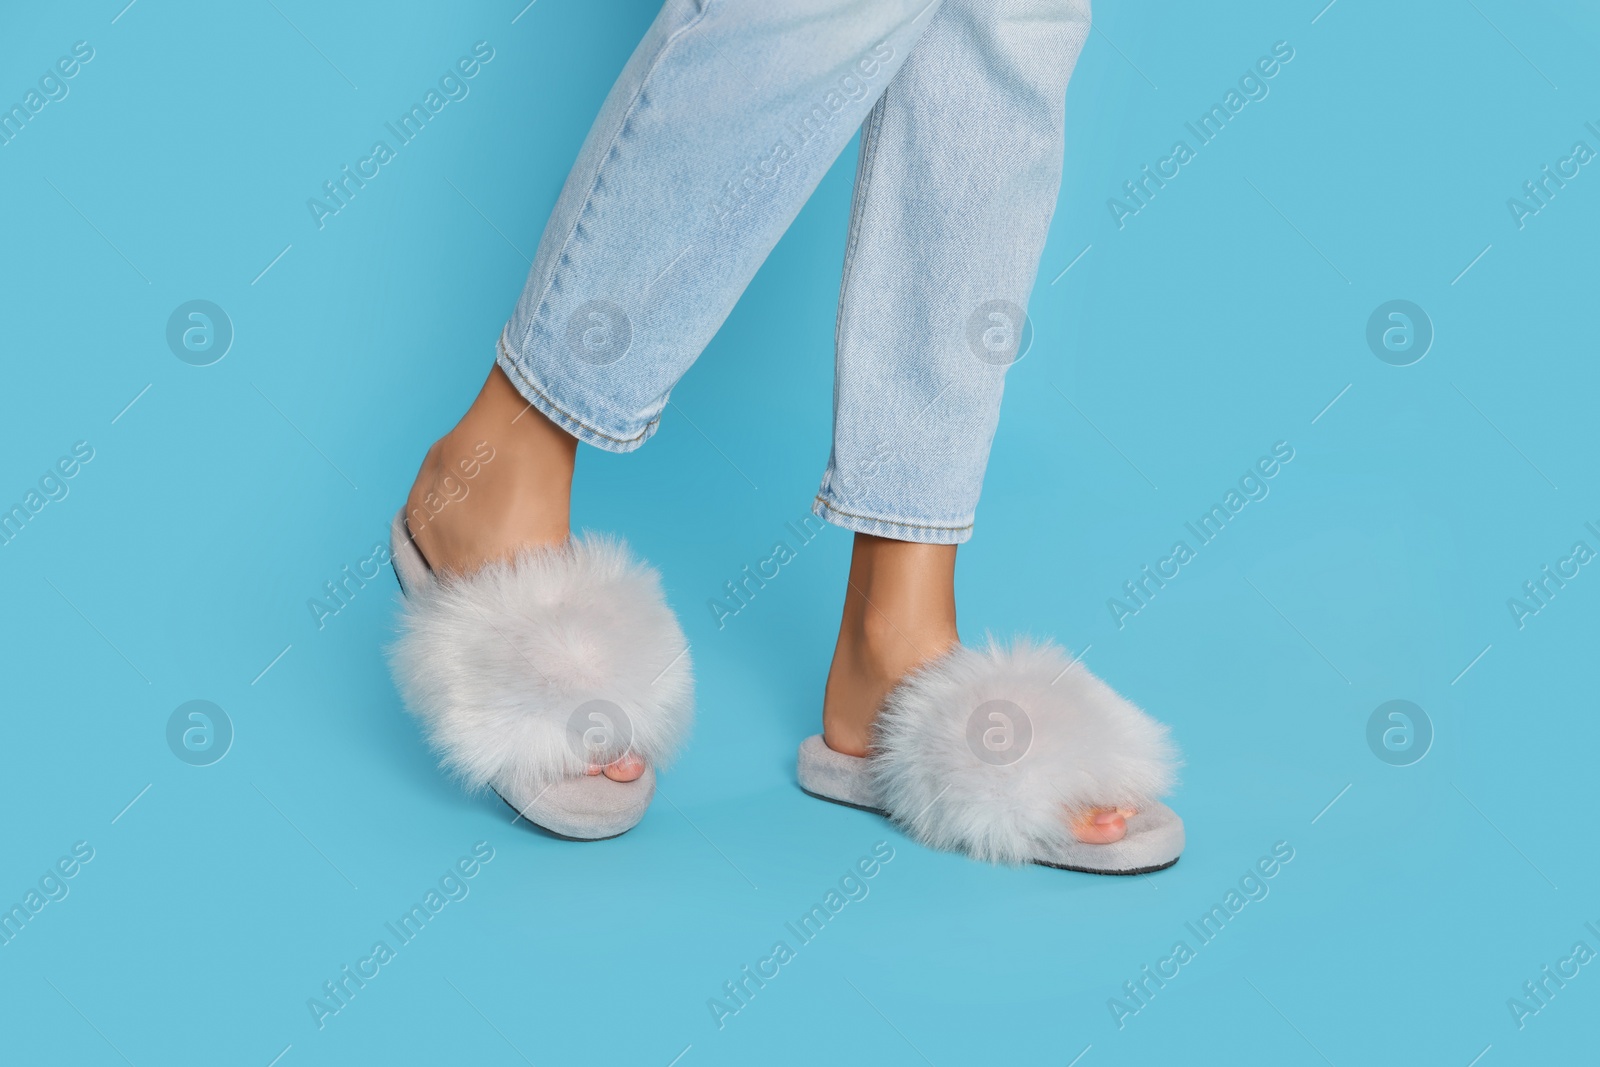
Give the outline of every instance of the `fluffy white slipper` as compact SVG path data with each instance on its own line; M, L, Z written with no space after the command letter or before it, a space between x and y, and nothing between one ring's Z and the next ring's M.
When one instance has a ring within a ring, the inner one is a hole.
M563 546L525 551L511 561L491 564L466 577L437 578L412 542L401 511L391 525L391 554L404 594L399 639L390 651L391 669L408 708L421 718L443 764L472 789L489 786L530 821L567 838L594 839L615 836L638 823L654 793L654 768L666 763L685 738L692 718L692 675L686 640L662 593L658 574L615 540L598 537L574 538ZM584 773L589 766L607 764L630 751L647 761L645 776L630 784Z
M1010 649L994 644L981 651L960 647L908 676L889 696L875 726L872 755L864 759L833 752L815 735L800 746L800 785L813 795L885 813L922 843L998 863L1032 863L1096 873L1138 874L1175 864L1185 844L1181 819L1157 799L1173 787L1177 760L1166 729L1054 646L1018 640ZM1102 845L1081 843L1071 833L1062 812L1104 806L1136 809L1120 842Z

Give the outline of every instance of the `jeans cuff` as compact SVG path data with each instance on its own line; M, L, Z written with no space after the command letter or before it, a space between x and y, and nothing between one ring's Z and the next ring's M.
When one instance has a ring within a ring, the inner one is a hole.
M651 420L632 436L610 433L585 422L555 401L550 386L536 380L511 351L503 331L497 343L496 361L525 400L561 428L582 442L612 453L627 453L635 450L656 433L659 425L659 416Z
M828 501L822 494L818 494L812 505L812 513L833 525L853 531L906 542L949 545L962 544L972 537L973 523L960 526L914 523L866 515L840 509Z

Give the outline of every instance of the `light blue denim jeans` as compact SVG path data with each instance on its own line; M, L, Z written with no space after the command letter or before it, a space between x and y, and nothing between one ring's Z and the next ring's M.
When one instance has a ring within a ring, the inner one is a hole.
M1027 343L1026 308L1061 180L1065 86L1090 27L1087 0L668 0L603 104L549 220L522 295L499 340L497 361L528 401L579 439L609 451L630 452L654 434L671 390L716 332L758 268L859 126L862 136L836 330L836 376L832 454L812 510L836 526L900 540L953 545L969 539L1008 368Z

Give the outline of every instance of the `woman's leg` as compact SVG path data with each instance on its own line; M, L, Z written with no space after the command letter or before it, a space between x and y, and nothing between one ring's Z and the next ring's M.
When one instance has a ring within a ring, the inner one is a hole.
M969 538L1000 405L1004 376L1024 340L1026 307L1058 192L1063 160L1064 98L1068 79L1089 30L1088 0L947 0L870 115L864 129L838 319L833 453L813 509L820 517L857 532L840 633L824 699L824 739L836 751L865 756L876 711L903 675L958 644L953 582L956 546ZM1114 809L1067 813L1079 838L1098 843L1123 837L1124 818Z
M773 3L668 0L604 103L552 213L515 312L500 337L498 364L531 405L579 439L614 453L631 451L654 433L669 392L716 332L755 273L906 58L940 0L789 0Z
M567 500L577 439L611 451L632 451L653 433L670 390L714 334L755 272L904 60L939 3L925 0L791 0L783 4L710 4L702 0L668 0L608 95L547 223L522 295L499 340L496 369L460 426L434 447L419 476L410 515L425 498L449 499L444 481L486 441L498 457L490 481L477 483L470 498L412 533L436 568L463 572L529 544L560 541L567 533Z
M940 0L787 0L783 4L668 0L607 97L548 221L521 297L499 340L496 367L461 423L429 449L406 508L414 542L437 572L467 573L526 547L561 542L568 534L569 497L578 440L618 453L639 447L654 431L670 390L714 334L756 271L908 54ZM612 778L636 779L642 766L607 767Z

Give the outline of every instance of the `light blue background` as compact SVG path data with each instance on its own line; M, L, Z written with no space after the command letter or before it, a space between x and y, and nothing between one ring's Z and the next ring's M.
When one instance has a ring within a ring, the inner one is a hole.
M4 1060L87 1064L614 1063L1027 1063L1538 1064L1595 1056L1600 964L1590 964L1519 1031L1505 1002L1597 927L1595 651L1600 576L1587 567L1519 631L1506 602L1600 521L1594 444L1596 235L1600 171L1590 165L1519 231L1505 202L1600 123L1599 17L1549 2L1134 4L1104 0L1069 95L1069 160L1034 305L1035 347L1014 370L978 524L958 574L963 633L1054 633L1118 688L1173 726L1188 762L1174 805L1187 819L1189 850L1174 870L1130 880L987 867L912 844L878 818L807 799L792 781L795 743L816 728L850 538L830 528L720 632L705 602L806 512L828 449L832 327L854 155L847 151L673 399L683 411L637 456L582 455L576 521L623 534L662 570L697 657L700 714L693 742L640 828L615 842L578 846L540 837L442 779L384 671L395 589L386 573L318 631L306 601L380 541L429 441L449 427L479 386L563 176L604 93L653 14L651 0L434 5L198 4L113 0L11 10L0 43L0 101L8 105L78 39L96 56L0 155L4 223L0 502L9 507L79 439L96 456L0 555L5 702L1 904L16 901L76 840L96 856L0 955ZM319 1032L305 1003L481 839L497 850L470 888ZM1105 604L1279 440L1296 457L1195 561L1120 631ZM304 204L480 39L496 58L320 232ZM1280 39L1296 58L1121 231L1105 204ZM880 840L895 859L721 1031L705 1005ZM1295 859L1123 1029L1106 1006L1280 840ZM227 358L202 369L178 361L163 340L171 310L197 297L225 307L237 333ZM1394 368L1366 348L1368 314L1396 297L1425 307L1437 336L1422 362ZM193 698L226 708L237 735L220 763L188 767L166 748L167 716ZM1366 746L1367 716L1391 698L1417 702L1437 734L1420 763L1388 766Z

